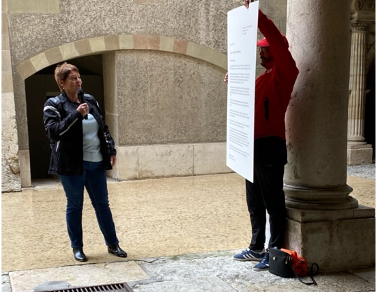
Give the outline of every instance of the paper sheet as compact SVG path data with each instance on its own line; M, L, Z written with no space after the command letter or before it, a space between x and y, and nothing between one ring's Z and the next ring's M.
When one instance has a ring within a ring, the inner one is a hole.
M253 182L254 142L254 117L255 95L256 53L259 1L250 3L248 10L244 5L228 12L228 80L227 103L227 142L226 165L248 180Z

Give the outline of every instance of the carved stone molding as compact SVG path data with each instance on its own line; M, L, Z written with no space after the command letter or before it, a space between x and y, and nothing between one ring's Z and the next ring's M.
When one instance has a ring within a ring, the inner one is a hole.
M375 9L375 0L351 0L351 12L358 11L374 11Z
M363 9L364 5L364 1L362 0L355 0L353 4L353 9L357 11L361 11ZM351 8L352 10L352 5Z
M366 6L367 10L375 11L375 0L366 0Z
M351 23L351 30L354 31L367 31L369 26L369 24L365 23L360 23L356 22L358 23Z
M375 0L352 0L350 1L351 7L351 16L350 18L352 23L364 22L367 23L372 24L370 23L375 23Z

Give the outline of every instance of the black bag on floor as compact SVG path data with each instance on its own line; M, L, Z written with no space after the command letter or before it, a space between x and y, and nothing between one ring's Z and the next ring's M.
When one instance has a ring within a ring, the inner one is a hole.
M295 271L293 267L291 255L288 253L276 248L270 248L269 251L269 272L275 275L286 278L290 278L295 276L301 283L308 285L317 285L317 284L313 277L319 272L319 266L315 263L312 264L309 275L313 281L308 283L302 281L300 277ZM313 273L313 267L317 268Z

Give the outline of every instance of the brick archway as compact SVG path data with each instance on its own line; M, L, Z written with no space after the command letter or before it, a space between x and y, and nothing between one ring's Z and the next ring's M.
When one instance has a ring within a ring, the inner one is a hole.
M225 70L227 69L227 59L226 55L211 48L185 40L162 36L140 35L114 35L110 36L104 36L80 40L74 42L61 45L61 46L52 48L32 57L16 66L16 70L24 80L40 70L57 63L74 58L111 51L122 50L153 50L169 52L180 54L195 58L209 63L219 67Z

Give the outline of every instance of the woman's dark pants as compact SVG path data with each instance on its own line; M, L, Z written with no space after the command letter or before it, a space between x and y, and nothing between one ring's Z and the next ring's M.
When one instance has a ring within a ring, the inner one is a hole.
M88 193L95 211L98 223L105 240L107 246L119 243L117 237L111 211L109 205L106 175L106 171L101 162L93 162L83 161L84 171L83 176L71 176L61 175L59 176L67 198L66 217L67 226L72 248L78 248L83 247L82 216L84 197L84 186Z

